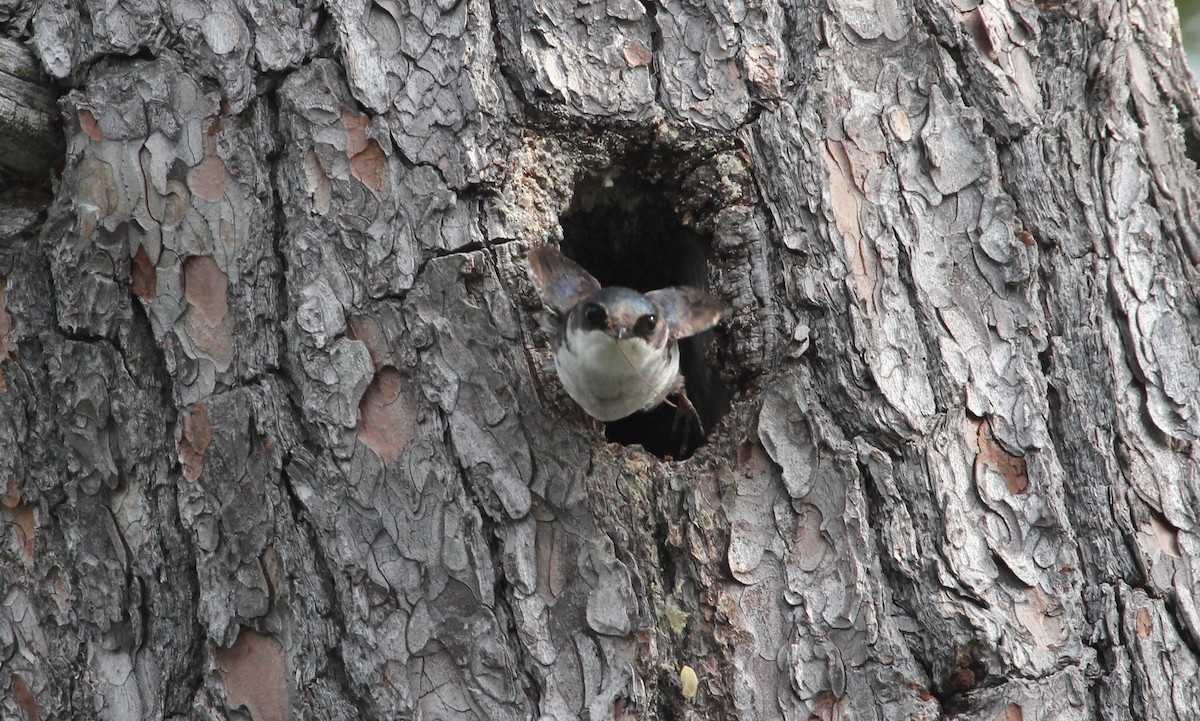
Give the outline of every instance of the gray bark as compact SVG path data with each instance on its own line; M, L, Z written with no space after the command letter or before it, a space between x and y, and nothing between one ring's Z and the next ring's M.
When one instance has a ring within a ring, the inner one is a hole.
M1179 48L1178 19L1170 3L776 2L425 3L97 2L37 0L0 11L4 32L26 43L59 92L66 151L51 200L10 191L0 203L0 717L24 719L935 719L1192 719L1200 717L1200 102ZM680 462L605 440L558 386L523 255L532 243L559 242L605 282L705 283L734 309L709 346L695 345L691 381L714 419L708 443Z
M55 97L48 87L36 58L26 47L11 39L0 37L0 170L25 180L48 177L62 156L62 138L53 125L57 116L54 106Z

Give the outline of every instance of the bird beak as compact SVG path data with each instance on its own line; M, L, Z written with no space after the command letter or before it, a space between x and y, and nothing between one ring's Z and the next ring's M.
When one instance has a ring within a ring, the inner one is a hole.
M626 339L628 337L629 333L628 329L624 327L619 327L614 329L614 336L618 341Z

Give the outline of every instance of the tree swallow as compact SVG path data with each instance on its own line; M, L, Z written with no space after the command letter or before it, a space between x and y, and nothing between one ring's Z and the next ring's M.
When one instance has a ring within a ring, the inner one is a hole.
M553 321L552 346L554 351L556 370L565 390L589 415L600 421L612 421L658 406L669 394L678 393L678 410L690 412L699 426L699 417L683 389L683 379L679 372L679 340L712 328L730 312L727 306L714 296L696 287L684 286L655 290L644 294L625 287L604 287L587 271L552 246L540 246L530 250L528 258L536 288Z

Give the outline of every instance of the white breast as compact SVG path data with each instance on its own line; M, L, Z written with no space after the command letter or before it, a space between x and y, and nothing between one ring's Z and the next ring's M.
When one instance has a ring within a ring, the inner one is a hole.
M642 339L635 337L620 341L620 350L615 339L602 331L572 332L569 341L561 344L556 355L556 368L565 390L590 416L602 421L612 421L658 405L667 394L673 391L678 377L679 357L677 344L670 343L667 352L658 351Z

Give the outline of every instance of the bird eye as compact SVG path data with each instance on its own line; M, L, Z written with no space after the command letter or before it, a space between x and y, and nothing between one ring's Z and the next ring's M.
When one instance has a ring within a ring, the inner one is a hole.
M607 324L607 314L604 308L597 304L592 303L585 306L583 313L584 318L590 328L603 329Z
M657 325L657 317L653 314L646 314L639 318L635 325L635 334L642 336L647 336L653 332Z

